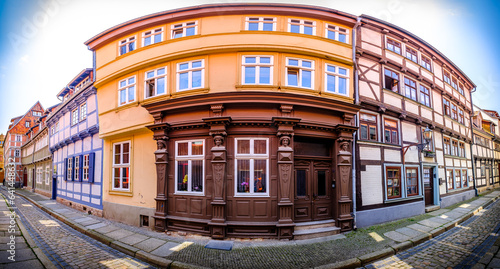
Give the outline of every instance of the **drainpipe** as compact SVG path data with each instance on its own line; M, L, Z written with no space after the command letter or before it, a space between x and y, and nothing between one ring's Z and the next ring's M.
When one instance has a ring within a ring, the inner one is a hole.
M357 16L357 22L353 28L352 35L352 56L354 67L354 100L355 104L359 106L359 90L358 75L358 71L356 59L356 42L357 28L359 28L361 18ZM357 130L353 134L352 159L352 190L353 212L353 229L355 230L357 229L356 224L356 178L356 152ZM354 115L355 126L359 128L359 124L357 115L358 114Z
M473 184L475 192L475 196L478 196L478 192L476 184L476 170L474 158L473 149L473 144L475 144L473 129L474 124L473 123L473 117L474 111L472 97L472 93L476 91L476 86L470 93L471 106L472 112L470 115L471 138L472 140L470 144L472 167Z

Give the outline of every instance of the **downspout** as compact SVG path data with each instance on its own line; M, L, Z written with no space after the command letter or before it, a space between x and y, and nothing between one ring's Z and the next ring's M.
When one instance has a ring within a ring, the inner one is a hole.
M472 93L476 91L476 86L470 93L471 106L472 112L470 115L470 122L471 138L472 140L470 144L471 160L472 164L473 184L475 192L475 196L478 196L478 192L476 184L476 170L474 158L473 148L473 144L475 144L473 129L474 128L473 119L474 110L473 105L472 97Z
M353 80L354 88L354 101L355 105L359 105L359 90L358 75L358 71L356 59L356 42L357 28L359 28L361 18L357 16L357 22L353 28L352 35L352 56L354 67L354 82ZM352 190L353 212L353 229L355 230L357 229L356 224L356 202L356 163L357 165L356 156L356 152L357 130L353 134L352 159ZM354 121L355 127L359 127L358 117L356 113L354 116Z

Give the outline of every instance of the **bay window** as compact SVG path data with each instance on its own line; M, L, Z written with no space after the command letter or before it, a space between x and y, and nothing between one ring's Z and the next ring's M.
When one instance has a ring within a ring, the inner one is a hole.
M327 24L326 31L326 37L330 39L339 41L345 43L349 43L348 40L348 32L349 30L335 25L329 24Z
M177 141L175 145L175 169L176 187L175 192L178 194L183 194L190 193L199 194L203 193L204 189L204 140L191 140L189 141Z
M136 49L136 43L135 36L119 41L119 55L122 55L132 51Z
M236 176L235 195L263 195L267 196L269 193L269 150L268 139L256 138L235 138L235 172Z
M153 44L158 43L163 41L163 28L158 28L156 29L144 32L143 35L143 46L147 46Z
M310 35L315 35L316 27L316 22L304 20L296 19L289 19L288 30L289 32L294 33L298 33Z

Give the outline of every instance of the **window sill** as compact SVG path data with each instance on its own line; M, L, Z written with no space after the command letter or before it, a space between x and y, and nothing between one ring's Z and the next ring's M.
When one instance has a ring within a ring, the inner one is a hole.
M171 97L174 98L182 97L192 95L207 93L209 92L209 88L201 88L197 89L191 89L179 91L177 91L171 94Z
M281 90L285 92L299 92L303 93L312 94L316 96L319 96L320 94L321 93L313 88L305 88L294 86L284 86L280 88L282 89Z
M414 200L422 199L423 197L423 195L418 195L414 196L401 198L385 199L384 202L384 203L388 204L389 203L395 203L403 201L407 201Z
M270 85L260 84L238 84L240 85L235 85L236 90L247 90L262 89L267 90L278 91L278 86L276 85L268 84Z
M132 197L133 195L132 191L121 191L115 190L111 190L108 192L111 196L112 195L127 196Z
M246 194L242 193L237 193L233 196L236 198L250 197L253 198L268 198L270 197L269 194L260 194L250 193Z
M169 96L165 93L163 94L154 96L146 98L140 103L143 104L149 104L157 102L161 100L165 100L169 99Z
M179 195L196 196L205 196L204 192L198 193L200 192L187 192L178 191L174 192L174 195Z

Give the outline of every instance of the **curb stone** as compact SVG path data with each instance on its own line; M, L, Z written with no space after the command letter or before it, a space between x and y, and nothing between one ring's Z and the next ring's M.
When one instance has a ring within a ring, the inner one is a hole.
M147 262L154 265L158 266L162 268L169 268L173 262L164 258L159 257L155 255L153 255L142 250L138 250L140 251L137 251L135 257L139 259Z
M406 250L413 247L413 243L410 241L405 241L398 244L391 246L397 254L398 253L402 251Z
M209 269L211 268L203 267L201 266L188 264L180 262L174 262L170 265L169 269Z
M116 240L112 242L111 241L110 247L111 247L120 251L124 253L133 257L135 257L135 255L140 249L134 247L121 242L117 240Z
M341 261L316 267L313 269L339 269L354 268L359 267L362 265L361 260L360 260L357 258L352 258L352 259Z
M370 253L363 255L357 258L362 261L361 262L362 264L366 264L373 261L378 260L385 257L391 256L395 254L395 250L392 248L384 248L384 249Z
M432 237L436 237L441 234L445 232L447 230L443 227L439 227L435 229L430 231L430 233Z
M93 230L89 230L85 232L85 236L86 235L106 245L110 246L113 241L115 241L115 239L109 237L101 234Z
M430 234L424 234L422 235L421 235L411 238L409 241L413 242L413 245L418 245L424 242L433 238L434 237Z

